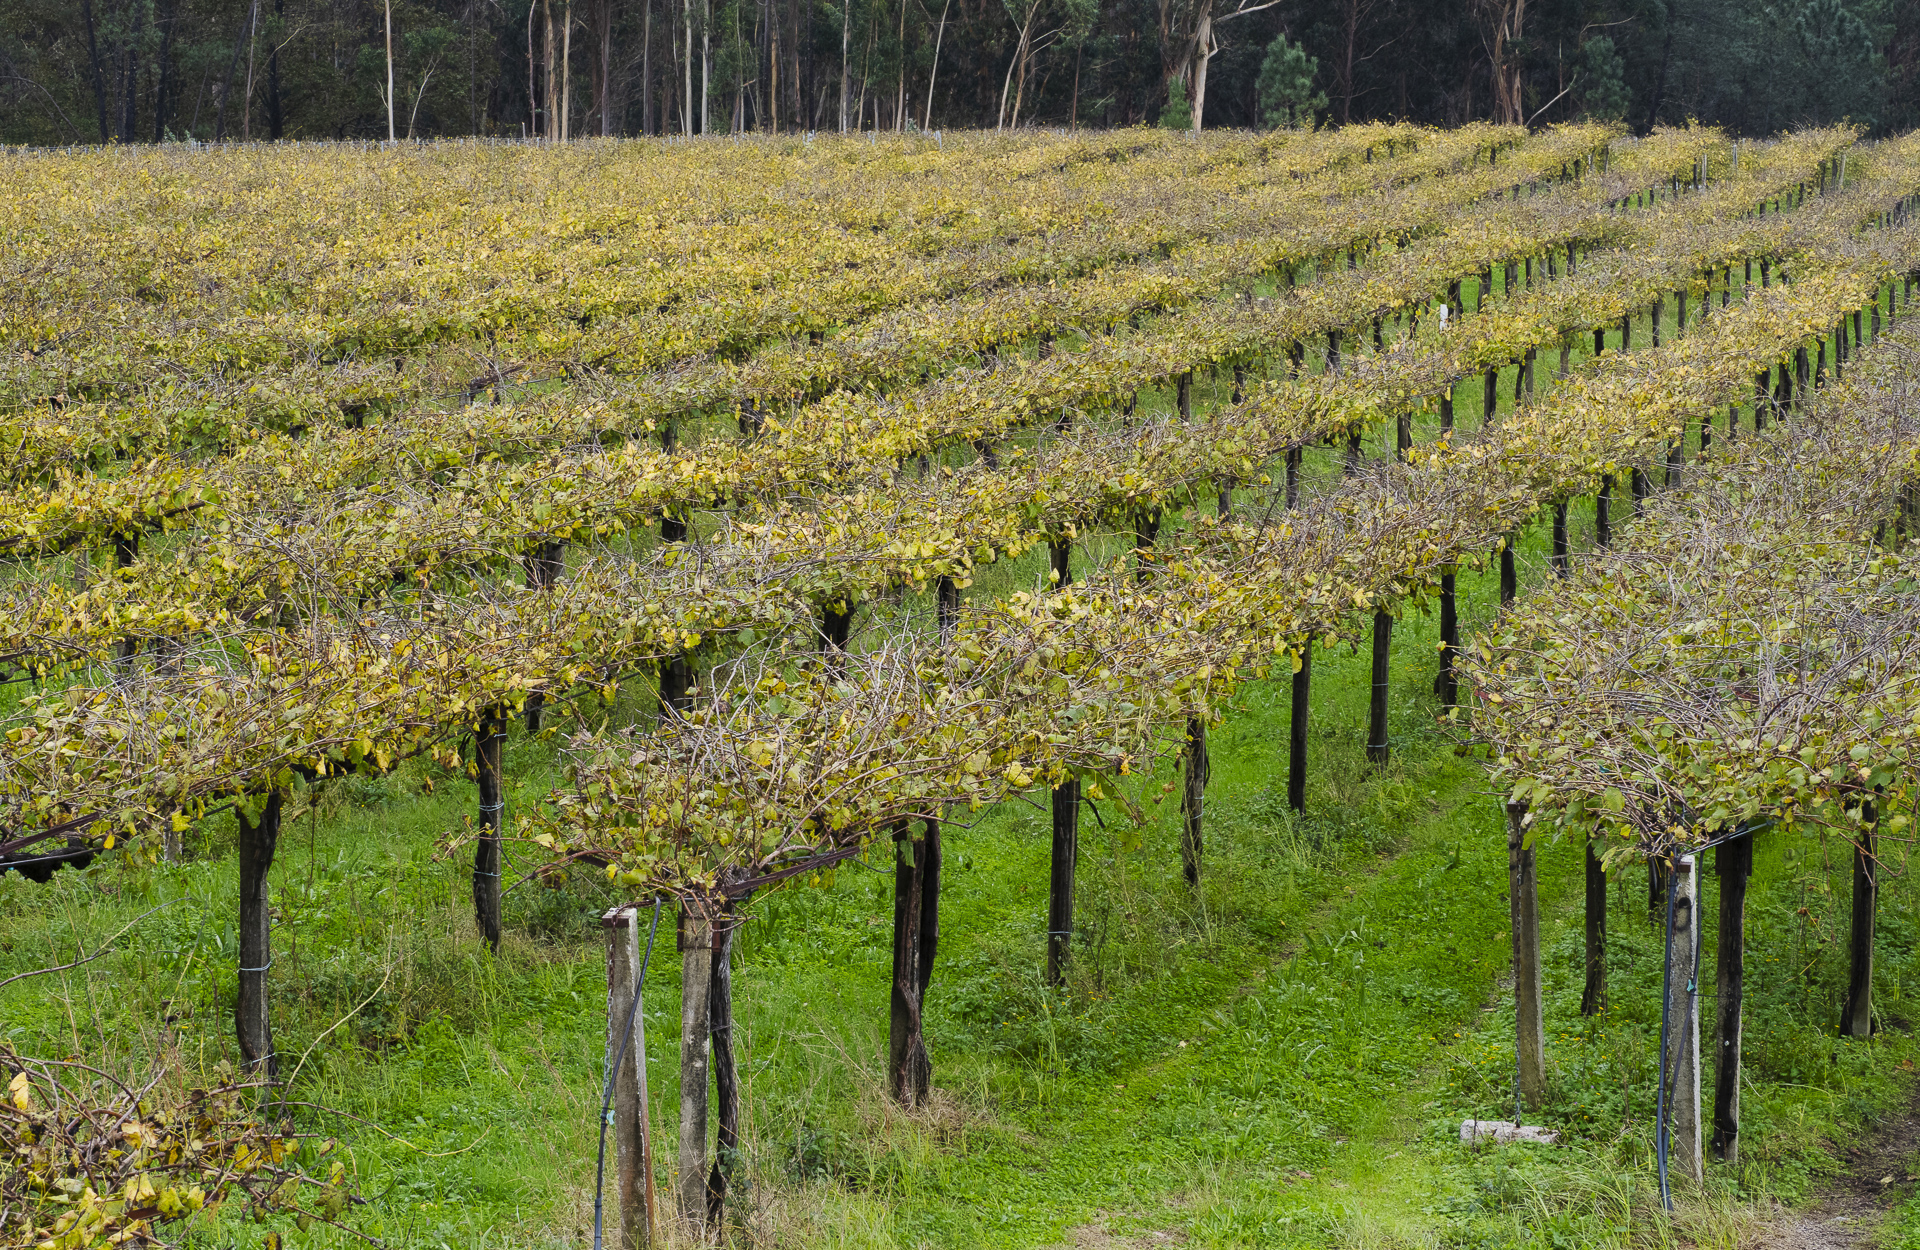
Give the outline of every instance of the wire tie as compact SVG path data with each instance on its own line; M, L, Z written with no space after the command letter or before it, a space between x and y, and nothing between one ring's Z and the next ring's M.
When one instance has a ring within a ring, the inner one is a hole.
M274 961L270 958L267 964L258 968L240 967L238 971L244 973L263 973L269 970L272 966Z

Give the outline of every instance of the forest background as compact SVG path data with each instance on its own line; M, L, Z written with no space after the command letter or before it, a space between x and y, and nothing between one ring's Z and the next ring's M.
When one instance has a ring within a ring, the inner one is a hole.
M212 0L0 0L0 142L22 144L219 140L648 135L756 131L1032 126L1245 127L1394 118L1445 125L1480 119L1539 124L1583 116L1624 120L1637 129L1694 118L1749 135L1848 118L1881 133L1920 126L1920 5L1907 0Z

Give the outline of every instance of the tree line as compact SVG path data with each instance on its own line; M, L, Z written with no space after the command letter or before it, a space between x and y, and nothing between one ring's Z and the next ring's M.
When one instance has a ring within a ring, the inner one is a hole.
M1539 124L1582 117L1623 120L1637 129L1695 119L1752 135L1849 119L1881 132L1920 125L1920 5L1882 0L1248 0L0 0L0 142L32 144L220 140L639 135L1050 126L1246 127L1393 119L1448 125L1476 119Z

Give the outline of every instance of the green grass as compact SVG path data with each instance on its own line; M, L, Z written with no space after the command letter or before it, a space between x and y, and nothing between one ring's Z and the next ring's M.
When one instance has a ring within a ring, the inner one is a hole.
M1177 1234L1202 1247L1731 1245L1761 1198L1804 1196L1828 1166L1823 1145L1896 1108L1914 1059L1902 989L1915 981L1913 895L1898 873L1882 895L1877 995L1892 1028L1868 1044L1833 1037L1847 907L1845 847L1762 842L1752 890L1745 1157L1667 1219L1655 1210L1649 1152L1660 950L1636 872L1613 885L1610 1012L1580 1018L1580 846L1540 847L1553 1102L1540 1117L1568 1134L1567 1147L1468 1152L1455 1139L1461 1117L1511 1115L1512 1063L1503 823L1483 774L1434 723L1435 621L1412 615L1395 631L1390 765L1363 763L1368 656L1341 647L1316 656L1308 814L1285 808L1286 683L1247 686L1213 734L1205 874L1196 893L1181 880L1173 796L1137 831L1109 803L1084 821L1073 976L1064 992L1041 984L1049 831L1042 794L948 828L941 950L926 1022L939 1095L932 1110L904 1116L883 1095L891 878L860 865L756 900L738 943L737 998L748 1185L737 1204L743 1241L779 1246L1024 1247ZM365 1195L355 1226L400 1246L577 1247L587 1238L605 1011L598 877L517 886L506 896L507 946L498 960L479 951L457 839L475 807L467 779L419 761L380 781L347 780L297 796L273 872L275 1030L297 1097L345 1114L301 1113L302 1125L347 1141ZM0 975L68 961L153 907L112 953L77 970L0 989L0 1032L21 1051L124 1063L161 1051L195 1081L231 1062L235 892L230 822L216 818L189 838L190 863L147 867L117 855L43 886L0 876ZM674 1155L678 968L666 924L645 993L652 1104L663 1170ZM556 743L515 734L507 750L509 816L561 781ZM986 570L975 597L1035 584L1044 553ZM230 1211L189 1229L190 1245L258 1245ZM1494 572L1460 575L1466 625L1494 611ZM615 719L651 716L652 694L636 683L607 713ZM285 1228L289 1245L353 1245L338 1233ZM1544 530L1522 537L1528 577L1544 564ZM1575 508L1574 550L1591 545L1591 505ZM1338 449L1314 450L1310 478L1338 472ZM1477 423L1479 386L1461 387L1460 424ZM1143 801L1174 776L1165 768L1138 783Z

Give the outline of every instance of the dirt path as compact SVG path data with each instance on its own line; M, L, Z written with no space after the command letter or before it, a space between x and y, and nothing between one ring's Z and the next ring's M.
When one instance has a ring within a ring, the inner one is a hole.
M1920 1089L1903 1112L1876 1127L1873 1133L1861 1141L1833 1146L1833 1151L1844 1170L1820 1188L1813 1203L1801 1211L1786 1213L1754 1245L1757 1250L1855 1250L1876 1245L1875 1231L1884 1216L1912 1192L1920 1177L1920 1093Z

